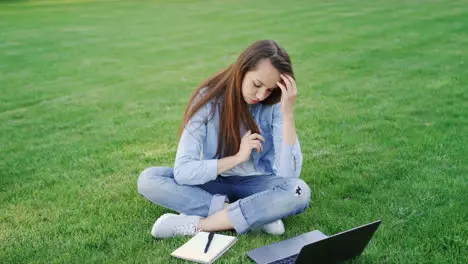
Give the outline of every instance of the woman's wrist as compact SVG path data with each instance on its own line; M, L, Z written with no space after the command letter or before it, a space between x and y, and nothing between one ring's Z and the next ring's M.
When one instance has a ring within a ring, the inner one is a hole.
M235 162L237 166L238 164L239 166L239 164L244 162L240 156L238 152L237 154L236 154L232 156L231 156Z
M218 171L217 169L218 175L226 171L231 169L241 163L242 163L239 156L238 155L234 155L232 156L226 157L218 160Z
M283 123L294 123L294 117L293 113L289 113L291 114L283 114L282 119L283 119Z

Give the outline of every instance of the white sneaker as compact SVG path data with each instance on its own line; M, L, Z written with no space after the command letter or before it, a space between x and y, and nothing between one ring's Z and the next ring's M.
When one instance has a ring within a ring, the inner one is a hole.
M284 225L281 219L271 223L263 225L261 229L266 233L273 235L280 235L284 234L285 230Z
M159 217L154 224L152 228L151 233L154 238L166 238L181 235L192 236L197 233L197 226L199 222L200 218L199 216L191 216L179 215L168 213Z

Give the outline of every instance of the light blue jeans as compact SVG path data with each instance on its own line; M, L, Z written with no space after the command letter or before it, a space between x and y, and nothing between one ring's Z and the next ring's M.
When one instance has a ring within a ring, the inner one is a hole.
M285 178L274 176L255 176L245 177L241 176L219 177L217 179L201 185L180 185L174 180L172 167L150 167L140 174L137 184L139 193L153 203L186 215L194 215L206 217L223 209L225 202L231 202L227 209L228 216L235 230L240 234L247 232L250 228L256 228L280 219L303 212L308 207L310 200L310 189L304 181L298 178Z

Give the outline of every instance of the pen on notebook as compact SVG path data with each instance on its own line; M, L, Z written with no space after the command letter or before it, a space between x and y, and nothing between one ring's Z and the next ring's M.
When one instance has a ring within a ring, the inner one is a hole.
M214 236L214 232L210 232L208 236L208 240L205 248L204 253L207 253L209 248Z

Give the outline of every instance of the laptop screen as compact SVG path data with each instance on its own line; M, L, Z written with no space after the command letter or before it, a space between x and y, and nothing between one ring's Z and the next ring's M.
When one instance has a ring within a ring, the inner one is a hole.
M361 254L365 248L380 224L381 221L377 221L372 223L365 225L331 236L327 238L303 247L295 263L301 264L302 263L309 263L313 260L313 263L332 263L346 260Z

